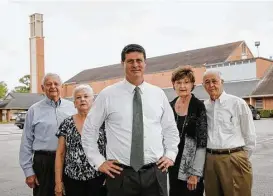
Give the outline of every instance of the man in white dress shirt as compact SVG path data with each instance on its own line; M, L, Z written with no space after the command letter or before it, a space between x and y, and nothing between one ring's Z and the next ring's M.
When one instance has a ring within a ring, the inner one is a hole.
M205 191L207 196L251 196L252 178L252 170L249 158L255 148L256 142L255 126L254 125L252 114L246 102L240 98L226 93L223 89L223 79L220 71L214 70L209 70L205 72L203 79L203 84L207 92L210 96L210 99L205 101L205 105L207 110L208 132L207 154L206 158L205 175Z
M123 49L121 55L121 62L124 68L125 76L124 80L115 84L105 88L97 97L84 125L82 139L82 144L89 161L96 169L108 175L106 182L109 196L167 196L167 172L168 167L173 165L178 151L179 135L172 110L165 94L163 90L144 81L144 72L146 65L146 53L142 46L135 44L130 44ZM107 143L106 151L107 153L107 160L100 154L97 145L97 139L99 135L99 128L105 120Z

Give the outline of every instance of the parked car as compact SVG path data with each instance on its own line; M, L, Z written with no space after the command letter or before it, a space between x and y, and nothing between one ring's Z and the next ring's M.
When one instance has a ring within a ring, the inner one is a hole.
M249 107L252 112L253 118L255 120L260 120L261 118L260 113L257 108L256 108L253 106L249 104Z
M18 113L18 114L15 121L15 125L21 129L25 128L24 127L25 120L26 116L26 112L22 112Z

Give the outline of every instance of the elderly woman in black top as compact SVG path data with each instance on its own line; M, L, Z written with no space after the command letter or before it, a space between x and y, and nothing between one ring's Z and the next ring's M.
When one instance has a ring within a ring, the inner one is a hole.
M59 137L58 148L56 153L55 166L55 192L56 196L61 196L65 193L66 196L96 196L103 195L99 192L104 189L102 187L105 179L103 175L95 170L89 163L85 154L82 147L81 140L82 128L86 117L91 107L93 100L93 92L92 88L88 85L81 85L76 87L73 94L75 107L79 112L75 115L69 117L62 122L56 135ZM98 140L98 144L101 154L105 155L105 145L106 139L105 134L103 128L101 128L100 133Z
M170 192L169 196L203 196L204 189L203 180L203 171L205 159L207 140L207 126L206 111L203 102L196 98L191 92L194 88L195 78L192 68L189 66L183 66L185 67L180 67L175 70L172 75L172 84L178 96L170 103L172 107L180 135L180 142L178 146L179 151L173 167L169 168Z

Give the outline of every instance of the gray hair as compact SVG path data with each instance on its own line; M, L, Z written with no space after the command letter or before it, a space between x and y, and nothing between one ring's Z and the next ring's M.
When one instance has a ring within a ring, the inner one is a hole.
M88 94L93 98L94 97L94 93L92 87L90 85L82 84L80 85L78 85L73 91L73 100L75 100L75 98L76 94L80 91L84 91Z
M209 74L217 75L223 82L224 80L224 79L222 75L221 71L214 69L208 69L208 71L207 69L203 75L203 80L205 76Z
M43 77L42 81L42 85L44 86L47 79L49 77L57 78L59 81L61 85L62 83L62 81L59 75L54 73L48 73Z

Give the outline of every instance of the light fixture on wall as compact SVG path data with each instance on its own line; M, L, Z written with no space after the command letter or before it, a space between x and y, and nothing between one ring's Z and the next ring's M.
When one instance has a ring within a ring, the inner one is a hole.
M255 45L257 48L257 55L258 53L257 57L259 57L259 51L260 41L255 41Z

